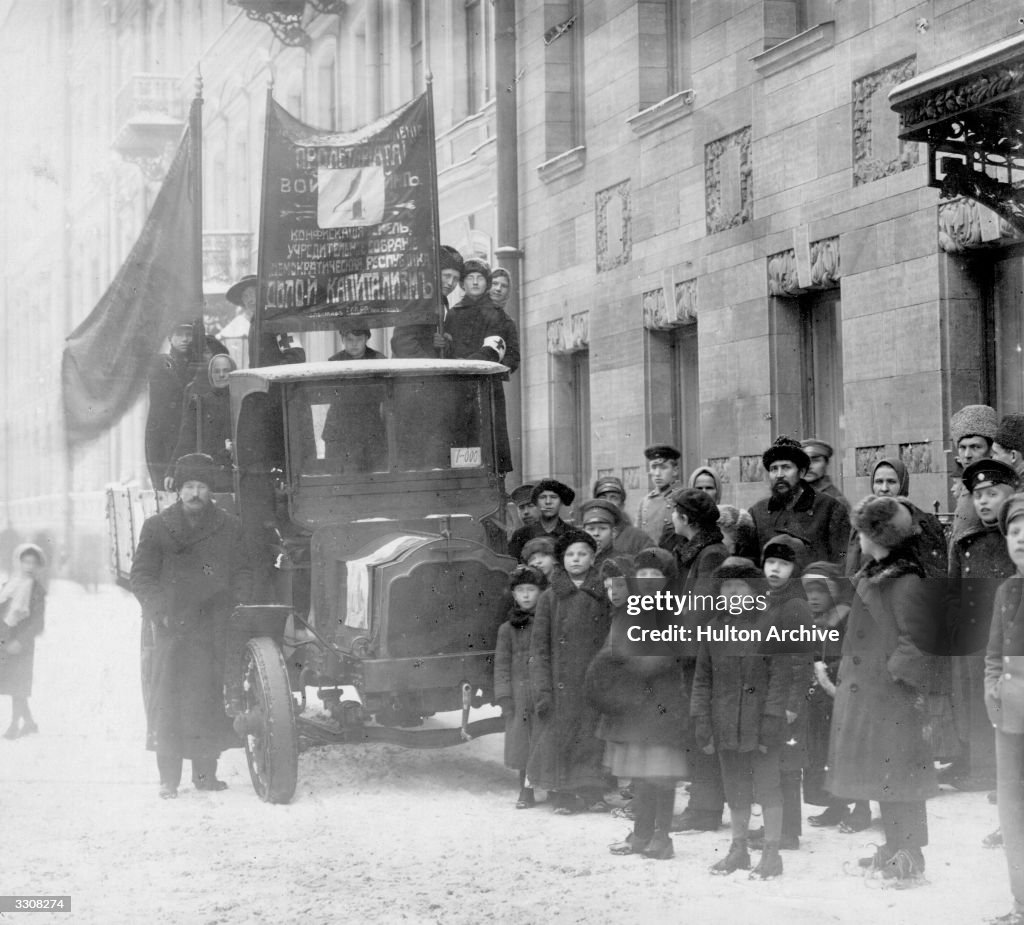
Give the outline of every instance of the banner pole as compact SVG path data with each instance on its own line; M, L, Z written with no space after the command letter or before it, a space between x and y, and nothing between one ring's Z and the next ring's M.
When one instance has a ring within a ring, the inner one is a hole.
M267 86L263 163L260 204L259 241L257 263L257 298L255 312L250 326L249 343L250 367L258 367L261 362L261 349L263 317L265 311L264 254L265 244L267 240L266 227L269 220L267 201L268 181L270 165L270 127L274 103L273 96L273 79Z
M190 132L192 167L192 187L195 243L198 253L194 257L195 286L199 301L197 307L198 315L193 325L192 361L200 365L205 349L205 334L204 313L205 303L203 289L203 267L202 263L203 241L202 117L203 95L203 80L197 64L195 95L190 108Z
M437 179L436 152L433 94L433 73L428 70L425 76L427 98L429 153L428 167L432 194L431 198L432 226L438 300L437 307L437 334L444 335L444 317L446 305L446 298L443 293L441 274L439 215L439 199ZM441 358L445 357L446 349L441 347Z

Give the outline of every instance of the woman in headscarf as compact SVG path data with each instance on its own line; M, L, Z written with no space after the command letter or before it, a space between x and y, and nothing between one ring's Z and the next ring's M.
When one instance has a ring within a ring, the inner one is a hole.
M3 737L9 739L38 732L38 728L32 716L28 702L32 686L35 637L43 631L46 591L40 575L46 561L42 550L34 544L24 542L14 550L11 578L0 590L0 693L12 698L12 712L10 724Z
M173 471L177 460L189 454L200 453L211 456L218 465L219 472L216 483L211 487L214 492L227 492L232 490L231 416L228 375L238 367L228 355L219 354L209 358L205 368L201 368L185 391L181 424L178 437L164 482L164 489L173 491Z

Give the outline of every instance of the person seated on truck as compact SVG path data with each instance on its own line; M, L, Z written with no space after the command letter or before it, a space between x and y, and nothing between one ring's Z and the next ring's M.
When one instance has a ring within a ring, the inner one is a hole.
M342 340L343 349L329 357L329 361L370 360L385 359L383 354L368 346L368 342L371 335L370 329L365 327L351 327L343 326L339 332Z

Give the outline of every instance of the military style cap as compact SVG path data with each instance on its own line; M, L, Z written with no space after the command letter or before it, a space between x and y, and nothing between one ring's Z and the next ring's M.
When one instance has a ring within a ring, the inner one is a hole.
M644 451L645 458L650 461L660 460L667 461L678 461L681 457L681 452L677 449L669 445L662 445L656 444L647 447Z
M511 492L510 497L513 502L518 505L526 504L531 502L532 494L534 487L533 483L527 483L517 487Z
M1019 483L1019 478L1012 466L995 459L982 459L971 464L965 469L962 477L965 487L972 492L978 489L984 488L999 484L1005 484L1016 488Z
M626 492L622 481L618 477L612 476L604 476L596 480L593 489L592 494L595 498L605 494L613 492L618 494L624 501L626 497Z
M830 460L834 454L834 450L832 446L824 441L814 437L810 437L800 441L801 447L810 455L812 450L817 448L823 456Z
M614 503L598 498L587 501L583 504L581 513L583 526L592 523L605 523L615 526L621 522L621 512Z

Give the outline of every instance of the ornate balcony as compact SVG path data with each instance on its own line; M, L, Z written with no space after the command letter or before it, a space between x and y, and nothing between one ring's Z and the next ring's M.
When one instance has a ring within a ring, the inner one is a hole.
M203 233L203 289L206 294L221 294L242 276L252 272L253 233L245 231L209 231Z
M172 76L151 74L136 74L119 90L115 105L116 134L112 146L124 159L134 162L144 162L162 158L168 149L178 141L184 128L185 108L180 92L180 79Z

